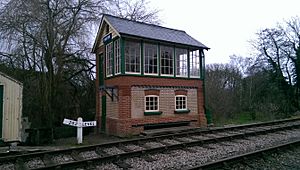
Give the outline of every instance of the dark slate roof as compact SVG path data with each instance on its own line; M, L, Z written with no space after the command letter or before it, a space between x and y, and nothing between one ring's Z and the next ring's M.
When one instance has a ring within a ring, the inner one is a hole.
M209 49L209 48L186 33L185 31L168 28L151 24L149 24L141 22L133 21L109 15L104 15L104 16L107 20L121 35L124 34L129 35L146 38L165 41L175 43L193 46L202 48Z

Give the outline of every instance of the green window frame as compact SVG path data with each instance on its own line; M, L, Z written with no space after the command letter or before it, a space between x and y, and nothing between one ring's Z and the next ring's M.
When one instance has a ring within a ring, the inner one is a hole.
M147 75L158 75L158 55L157 48L158 48L156 44L144 43L144 56L143 54L144 60L144 74Z
M120 43L120 39L118 39L114 41L114 53L115 69L115 75L120 74L121 74L121 54Z
M174 48L170 46L165 46L161 45L160 48L160 72L161 76L173 76L174 74L174 61L173 63L174 55Z
M175 50L175 54L176 70L176 77L188 77L188 50L183 48L176 48Z
M113 75L113 45L111 41L110 43L106 45L106 52L105 50L106 54L106 77L109 77Z
M127 41L126 40L124 49L125 59L125 72L129 74L140 74L141 72L141 46L140 42L136 41Z
M198 50L194 50L190 51L189 61L190 67L189 66L190 70L190 77L193 78L200 78L200 50L196 49Z

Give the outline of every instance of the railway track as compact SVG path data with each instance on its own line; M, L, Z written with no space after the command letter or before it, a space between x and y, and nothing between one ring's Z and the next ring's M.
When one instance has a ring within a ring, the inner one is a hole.
M172 152L181 151L185 152L196 153L197 149L208 150L213 148L215 144L220 144L224 149L224 146L231 146L230 142L237 143L241 143L238 140L250 138L259 135L266 135L276 133L293 133L300 128L300 119L290 119L272 122L260 123L222 128L216 128L205 130L193 130L177 133L163 135L109 143L98 145L88 146L76 148L27 154L3 157L0 157L0 169L52 169L56 168L65 169L105 169L105 167L108 169L141 169L135 165L131 165L137 162L130 163L136 159L142 159L142 163L152 162L152 163L157 161L155 154L170 152L172 158ZM199 162L195 167L199 166Z
M211 162L190 168L187 170L194 170L217 169L232 169L231 166L232 165L239 163L246 164L246 166L249 166L248 163L252 159L259 159L259 158L263 159L265 156L270 154L274 152L279 152L288 149L293 149L293 147L299 147L300 145L300 140L296 140L296 141L289 142L266 148L258 150L243 154L239 155L237 155L223 159L217 161ZM243 167L240 168L243 169Z

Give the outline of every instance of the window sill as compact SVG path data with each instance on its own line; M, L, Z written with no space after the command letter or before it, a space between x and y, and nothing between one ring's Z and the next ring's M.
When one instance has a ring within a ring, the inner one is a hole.
M154 111L150 112L144 112L145 117L146 116L151 115L161 115L163 113L160 111Z
M177 114L182 114L189 113L191 111L188 109L186 110L175 110L174 113Z

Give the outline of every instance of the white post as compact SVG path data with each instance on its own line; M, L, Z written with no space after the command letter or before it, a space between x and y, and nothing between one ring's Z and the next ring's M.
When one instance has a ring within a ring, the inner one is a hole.
M80 117L78 117L77 122L77 140L78 144L82 144L82 129L83 119Z

